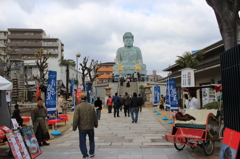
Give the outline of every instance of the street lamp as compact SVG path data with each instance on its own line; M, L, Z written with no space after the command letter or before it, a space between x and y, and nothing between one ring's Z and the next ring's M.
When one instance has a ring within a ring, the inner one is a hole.
M77 87L78 88L79 79L78 78L78 59L81 55L82 54L78 53L76 54L77 68L76 80L78 80Z

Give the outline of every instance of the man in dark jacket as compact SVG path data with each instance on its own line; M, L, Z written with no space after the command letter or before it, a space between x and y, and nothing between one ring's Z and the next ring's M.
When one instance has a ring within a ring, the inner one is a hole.
M134 91L133 96L131 100L130 109L131 111L132 123L135 123L133 122L137 123L138 119L138 113L140 105L140 101L138 97L137 96L137 92L136 94ZM135 116L134 118L134 114L135 112Z
M118 93L115 93L115 95L112 100L114 104L114 116L115 118L117 113L117 117L121 117L119 115L120 101L120 97L118 97Z
M127 92L125 92L125 94L123 98L124 110L125 117L126 117L128 113L128 118L130 116L129 109L130 102L130 98Z
M92 157L96 155L94 154L95 150L94 131L94 127L97 128L98 126L98 121L97 116L95 112L95 110L92 104L88 103L86 99L87 99L87 95L85 93L81 93L80 96L81 100L82 99L80 104L79 104L75 107L73 121L73 131L77 131L76 130L78 126L79 132L79 140L80 144L79 144L81 152L83 156L83 158L88 158L88 156ZM89 152L89 156L88 153L86 143L86 135L88 135L90 148Z
M99 121L101 117L102 104L102 100L101 102L100 97L97 97L97 99L94 103L95 109L96 109L96 113L98 118Z
M141 94L139 94L139 97L138 97L140 101L140 112L142 112L142 108L143 104L144 104L143 99L141 96Z

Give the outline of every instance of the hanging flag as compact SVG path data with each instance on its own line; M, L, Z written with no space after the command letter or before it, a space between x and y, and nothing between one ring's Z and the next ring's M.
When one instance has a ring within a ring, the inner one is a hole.
M76 98L77 102L77 104L79 104L81 100L80 95L82 92L82 88L77 88Z
M56 87L57 83L56 79L57 77L57 72L55 71L49 71L48 74L48 83L47 87L46 102L47 113L50 114L54 114L56 111L56 101L57 91Z
M74 96L75 98L74 91L74 79L71 79L70 81L71 85L71 89L72 99L71 108L72 106L71 111L74 111L74 107L75 101L74 103L75 99Z
M85 83L85 93L88 94L88 85L89 87L88 83Z
M92 94L93 96L92 89L91 87L90 91L90 95L89 100L91 104L93 103L93 99Z
M166 95L165 99L166 103L166 108L169 109L170 109L170 94L169 81L169 77L166 81Z
M36 96L36 102L39 96L40 97L41 92L38 85L36 85L36 93L34 94L36 94L35 98Z
M158 103L160 102L160 86L156 85L155 87L154 85L154 107L158 107Z
M180 107L179 109L178 101L178 97L176 85L174 78L170 78L169 81L169 94L170 98L169 96L170 102L170 109L172 112L175 111L179 111Z

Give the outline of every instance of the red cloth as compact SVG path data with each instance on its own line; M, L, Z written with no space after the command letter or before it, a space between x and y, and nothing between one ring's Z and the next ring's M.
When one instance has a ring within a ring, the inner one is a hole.
M59 115L57 116L63 119L54 119L48 120L46 121L48 125L54 125L58 122L68 121L68 116L65 114L61 114L63 115Z
M62 121L68 121L68 116L65 114L62 114L60 115L57 116L65 119L62 119Z
M62 119L54 119L46 121L48 125L54 125L58 122L62 122Z
M38 96L39 98L41 93L38 85L36 85L36 100L37 102Z
M26 117L22 117L24 123L25 122L30 121L30 118L32 117L28 116Z

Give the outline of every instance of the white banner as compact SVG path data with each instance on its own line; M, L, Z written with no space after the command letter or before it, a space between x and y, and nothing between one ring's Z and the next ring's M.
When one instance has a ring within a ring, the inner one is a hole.
M186 68L182 70L181 71L181 87L195 87L195 82L194 73L194 69L190 68Z

